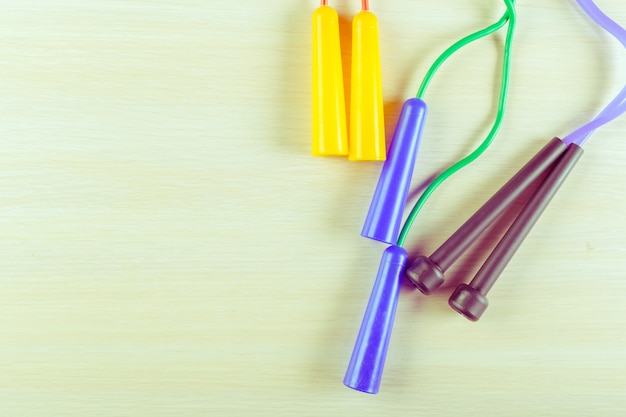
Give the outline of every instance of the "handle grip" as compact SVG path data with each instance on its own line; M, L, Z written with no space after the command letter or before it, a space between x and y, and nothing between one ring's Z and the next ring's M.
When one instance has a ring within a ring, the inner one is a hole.
M412 98L404 103L394 134L389 151L389 156L383 166L371 204L362 231L362 236L395 245L397 240L408 193L427 112L426 103L420 99Z
M402 247L390 246L383 253L377 276L360 329L346 374L343 382L347 387L371 394L378 393L395 315L400 290L400 286L408 257L407 253Z

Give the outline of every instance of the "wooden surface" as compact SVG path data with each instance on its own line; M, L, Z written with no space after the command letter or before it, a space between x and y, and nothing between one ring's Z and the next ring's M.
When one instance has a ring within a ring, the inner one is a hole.
M463 319L446 305L453 287L472 275L497 237L493 232L455 266L447 285L428 299L404 284L380 395L370 396L347 389L341 383L384 246L358 236L381 165L310 157L310 18L315 1L4 0L0 11L0 133L2 138L0 188L0 416L477 416L623 416L626 411L626 277L626 146L626 117L598 131L587 144L585 155L490 294L491 305L478 324ZM421 214L409 240L411 255L429 254L552 136L563 136L592 117L623 86L626 61L623 48L591 24L571 0L520 0L508 114L500 135L484 157L440 188ZM414 94L429 64L453 41L496 20L504 8L499 1L446 0L370 2L380 21L387 131L390 137L402 101ZM472 149L483 138L493 118L503 33L467 48L441 69L425 97L431 109L414 177L415 186ZM622 0L600 0L598 4L621 24L626 24L626 8ZM344 18L344 34L359 2L331 1Z

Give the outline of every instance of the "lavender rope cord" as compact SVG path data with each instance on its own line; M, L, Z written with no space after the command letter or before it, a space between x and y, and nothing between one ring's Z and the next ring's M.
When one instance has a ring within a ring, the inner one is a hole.
M606 107L600 112L596 118L572 132L563 139L564 143L569 144L573 143L581 147L589 137L595 130L623 114L626 110L626 86L625 86ZM626 30L610 18L599 9L592 0L576 0L579 5L588 16L595 22L614 37L626 48Z

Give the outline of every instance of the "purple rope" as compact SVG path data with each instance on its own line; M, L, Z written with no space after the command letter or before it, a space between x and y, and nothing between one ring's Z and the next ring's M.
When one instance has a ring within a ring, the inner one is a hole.
M593 120L577 129L565 137L563 141L567 144L573 143L582 146L591 134L598 128L618 117L626 111L626 86L625 86L608 105ZM614 37L626 48L626 30L610 18L599 9L592 0L576 0L579 5L590 18Z

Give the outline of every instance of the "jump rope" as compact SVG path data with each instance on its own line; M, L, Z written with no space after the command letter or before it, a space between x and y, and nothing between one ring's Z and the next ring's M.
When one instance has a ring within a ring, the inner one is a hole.
M353 19L353 50L352 59L350 139L347 139L337 13L324 0L313 16L313 154L318 156L335 155L348 155L350 160L385 160L362 232L363 236L390 244L383 254L377 275L344 380L345 386L375 395L379 390L402 280L404 276L426 296L439 288L445 279L445 273L492 223L497 219L531 186L536 187L532 195L469 284L460 284L449 298L449 305L468 319L477 321L488 307L487 294L582 155L582 146L595 130L626 112L626 85L595 118L561 139L554 137L429 257L419 256L409 264L407 251L403 247L417 215L436 189L455 173L474 161L489 147L500 129L505 113L511 62L511 48L517 20L514 0L504 0L506 10L497 22L454 43L437 58L423 79L416 96L405 102L398 120L387 158L385 154L382 96L377 19L363 0L361 12ZM457 51L470 43L497 31L507 25L507 30L504 46L498 107L492 127L483 142L472 152L446 169L429 183L413 207L404 224L400 227L427 111L423 98L430 82L441 65ZM592 0L576 0L584 12L596 23L626 47L626 31L598 8Z

